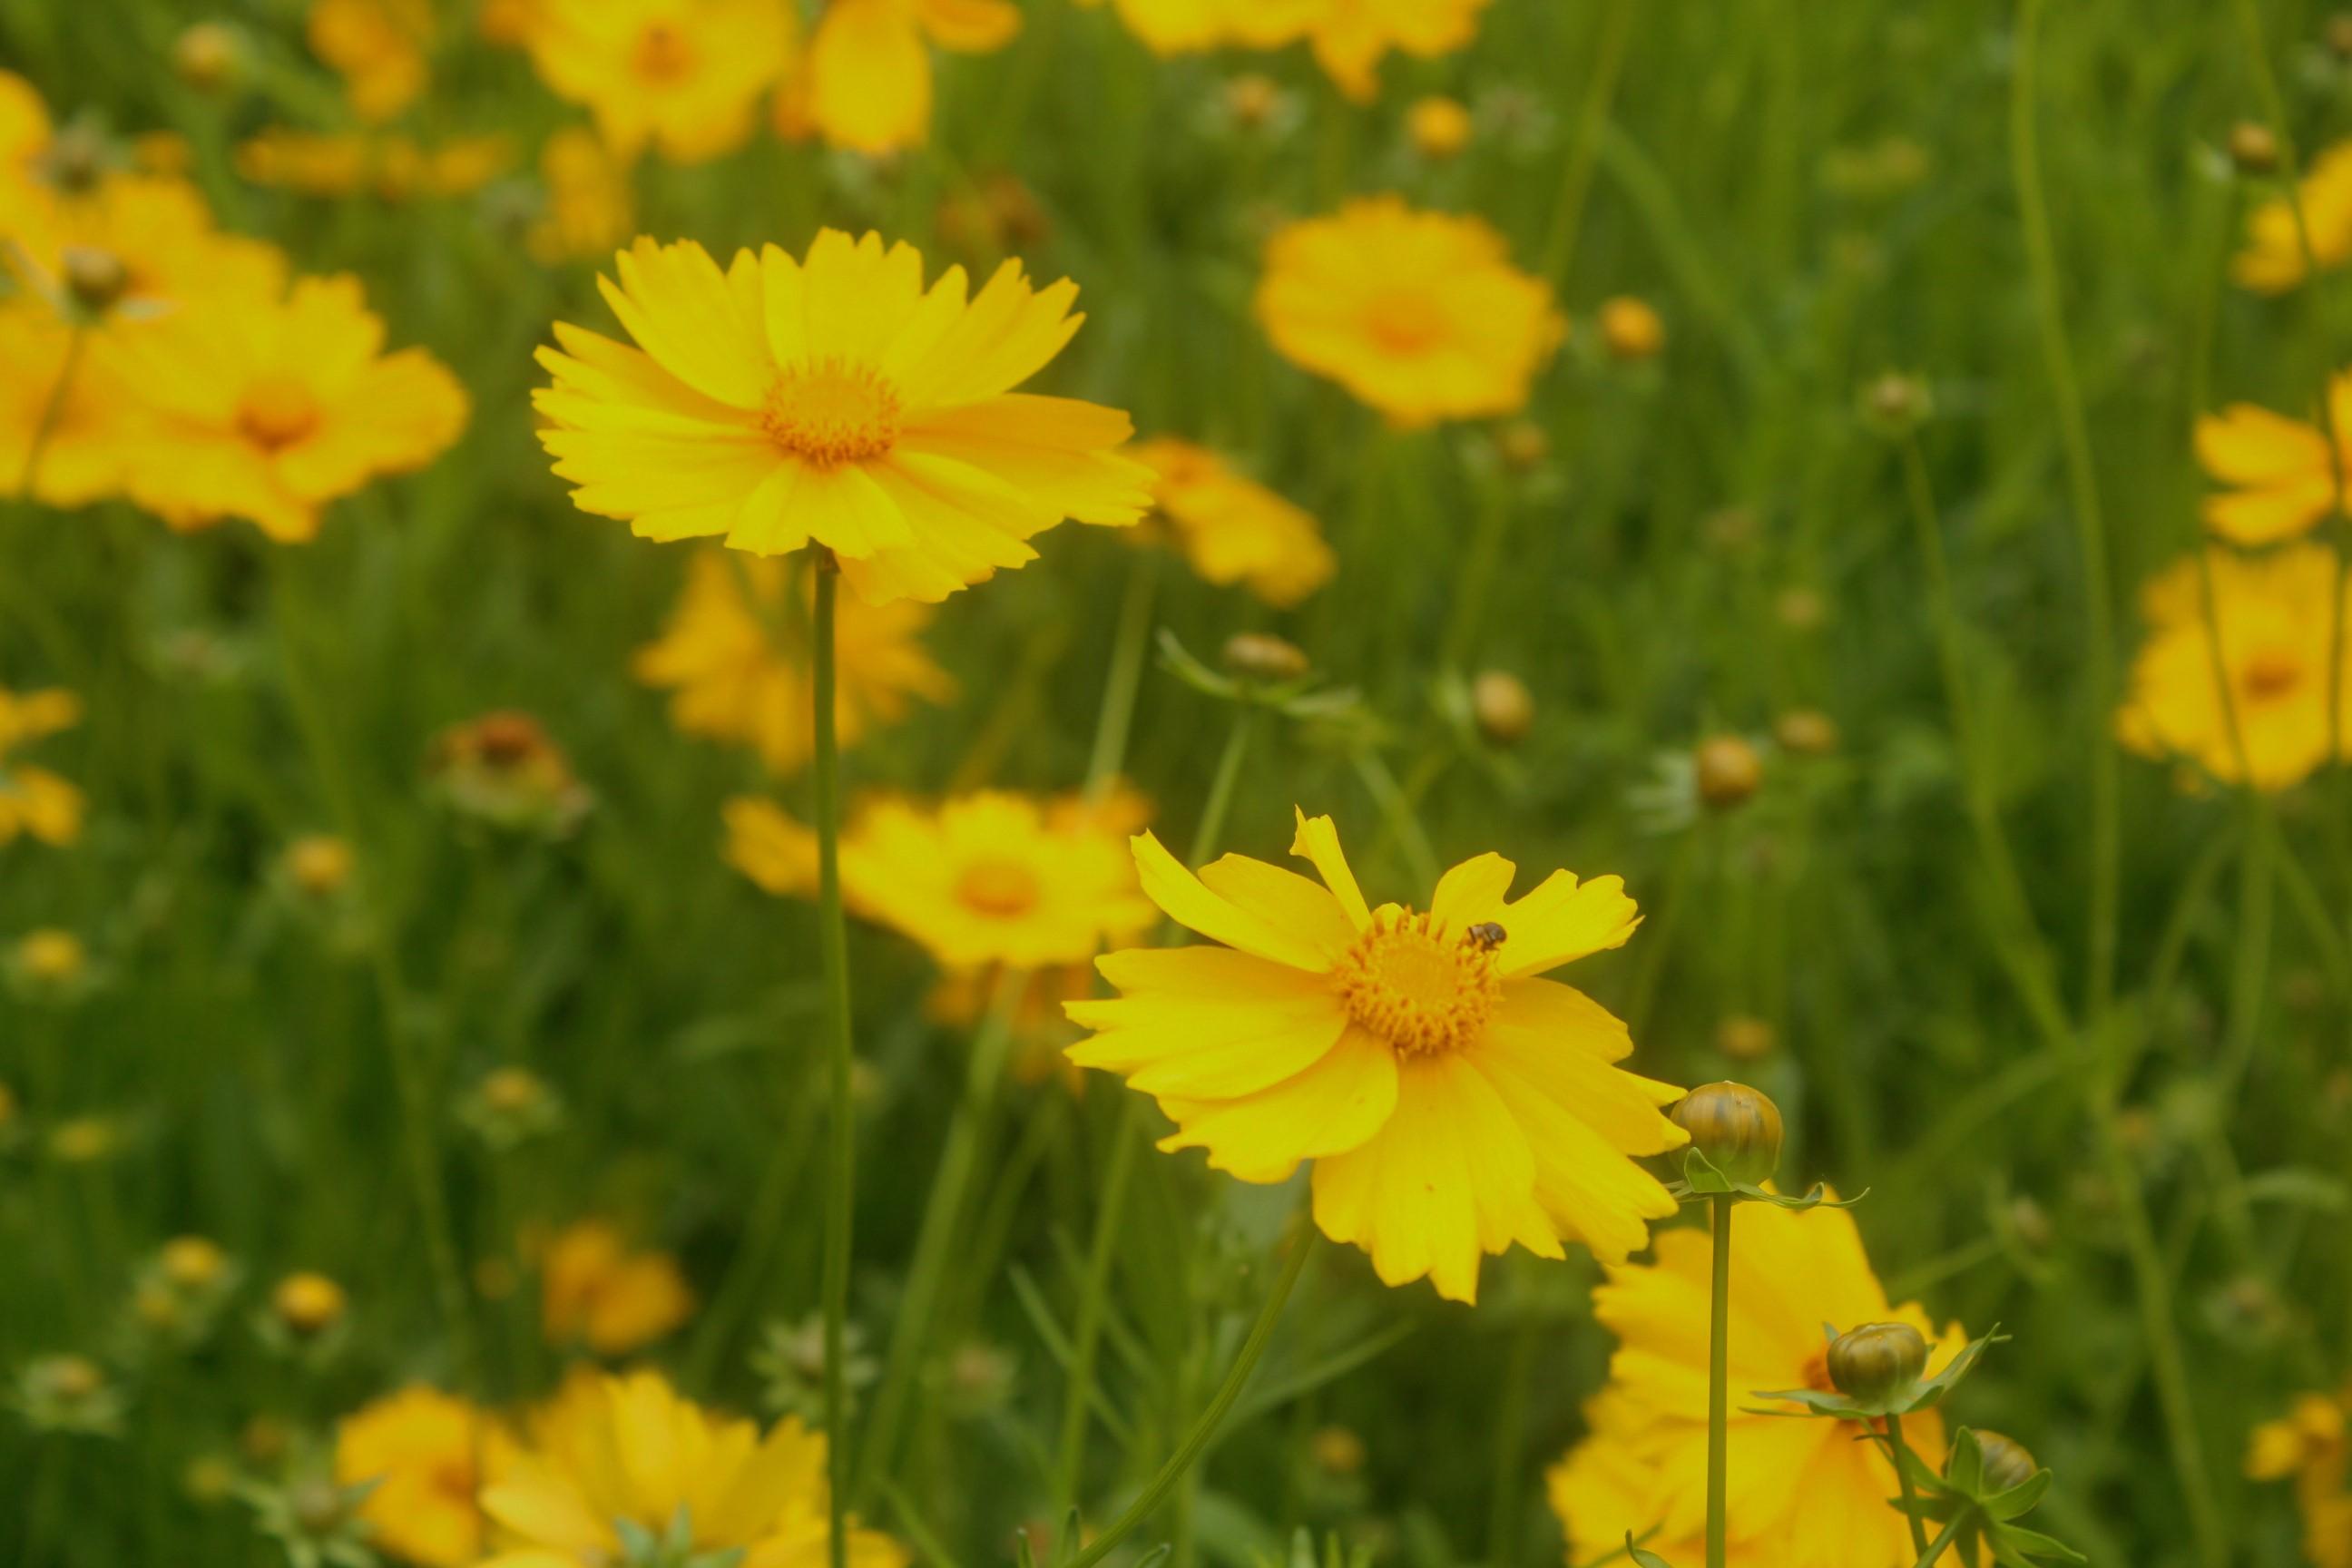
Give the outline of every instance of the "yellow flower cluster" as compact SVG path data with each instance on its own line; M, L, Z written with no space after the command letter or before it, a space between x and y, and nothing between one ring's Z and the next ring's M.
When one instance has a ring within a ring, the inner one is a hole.
M1391 51L1428 59L1458 51L1471 43L1486 0L1112 0L1121 19L1148 47L1163 56L1225 47L1269 50L1304 40L1343 94L1359 102L1370 102L1379 91L1378 66Z
M2304 1552L2312 1568L2352 1568L2352 1447L2347 1441L2347 1414L2352 1412L2352 1387L2333 1395L2308 1393L2296 1399L2286 1415L2259 1426L2251 1436L2243 1466L2248 1478L2263 1481L2292 1480L2304 1524Z

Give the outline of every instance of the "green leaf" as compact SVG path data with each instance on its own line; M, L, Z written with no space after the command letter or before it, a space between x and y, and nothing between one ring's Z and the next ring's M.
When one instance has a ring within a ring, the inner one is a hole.
M1637 1568L1674 1568L1667 1559L1636 1545L1633 1537L1629 1531L1626 1537L1626 1552Z
M2019 1526L1995 1523L1987 1532L1987 1542L1992 1547L1996 1559L2004 1563L2031 1565L2044 1562L2075 1564L2085 1564L2089 1560L2080 1552L2052 1537Z
M1898 1413L1906 1414L1936 1406L1970 1373L1986 1350L1995 1343L2008 1342L1997 1323L1983 1336L1971 1342L1937 1373L1916 1384Z
M2004 1491L1979 1500L1979 1506L1990 1519L2004 1521L2022 1517L2039 1503L2053 1483L2053 1472L2042 1468L2026 1480Z
M1710 1196L1730 1194L1736 1191L1735 1184L1707 1159L1698 1148L1694 1145L1685 1148L1683 1167L1684 1172L1683 1187L1692 1194Z
M1983 1484L1983 1462L1980 1444L1972 1429L1961 1427L1955 1437L1945 1478L1951 1491L1973 1500L1979 1496Z

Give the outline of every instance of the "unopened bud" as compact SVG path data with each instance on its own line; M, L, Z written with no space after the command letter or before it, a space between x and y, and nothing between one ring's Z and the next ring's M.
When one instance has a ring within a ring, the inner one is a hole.
M2267 127L2250 121L2241 121L2231 128L2228 140L2228 152L2234 165L2241 174L2268 175L2279 167L2280 154L2276 138Z
M1474 719L1487 742L1499 746L1515 746L1526 738L1533 725L1535 711L1532 696L1523 680L1509 672L1491 669L1478 673L1473 679L1471 696Z
M2329 18L2323 34L2328 48L2340 58L2352 60L2352 13L2338 13Z
M1796 754L1815 756L1831 754L1837 750L1840 735L1835 722L1825 714L1816 710L1795 710L1780 716L1774 726L1775 739L1783 749Z
M273 1296L273 1307L280 1322L290 1331L303 1337L313 1337L334 1326L343 1315L348 1302L343 1289L332 1280L314 1272L300 1272L281 1279Z
M1711 808L1722 811L1737 807L1753 796L1761 786L1763 776L1762 763L1754 747L1739 736L1727 734L1709 738L1699 744L1694 755L1697 791L1702 801Z
M1986 1493L1990 1495L2008 1490L2030 1479L2040 1468L2031 1452L2014 1440L1998 1432L1977 1427L1975 1434L1982 1456Z
M1871 1403L1888 1401L1916 1383L1925 1373L1929 1349L1925 1337L1913 1326L1896 1321L1863 1324L1842 1333L1832 1342L1827 1352L1827 1370L1834 1387L1856 1400Z
M219 1279L228 1261L222 1248L215 1242L201 1236L184 1236L166 1242L159 1255L162 1273L171 1285L182 1290L197 1291L209 1288Z
M1669 1117L1690 1136L1692 1146L1729 1181L1758 1185L1770 1177L1777 1167L1784 1130L1779 1109L1769 1097L1749 1086L1726 1081L1696 1088L1673 1108Z
M1752 1016L1736 1015L1723 1018L1717 1027L1716 1042L1718 1051L1734 1060L1751 1061L1769 1055L1777 1043L1775 1031L1768 1021Z
M209 93L219 89L235 79L243 64L243 53L239 38L234 28L218 22L197 22L184 29L173 43L171 65L181 80L194 89Z
M1622 362L1644 361L1654 357L1664 348L1664 326L1656 310L1644 300L1632 296L1618 296L1604 301L1599 311L1599 327L1603 345L1612 357Z
M1415 101L1407 112L1407 129L1415 148L1423 157L1434 160L1449 159L1460 153L1471 142L1475 127L1470 111L1456 100L1433 95Z
M1550 446L1548 435L1540 425L1532 420L1520 419L1503 426L1496 436L1497 449L1506 465L1515 472L1526 473L1540 466L1549 457Z
M1304 677L1311 668L1307 655L1297 646L1282 638L1265 633L1242 633L1229 639L1223 650L1223 663L1236 674L1254 679L1278 682L1295 680Z
M1253 72L1237 76L1227 83L1225 90L1226 107L1235 123L1244 129L1255 130L1264 127L1272 118L1279 101L1280 89L1272 79L1262 74Z
M62 279L75 304L92 315L100 314L113 306L129 288L129 272L121 258L110 250L70 245L63 248L60 258Z
M1865 385L1861 399L1864 422L1884 436L1897 437L1907 435L1928 418L1932 411L1932 399L1927 384L1917 377L1889 371Z

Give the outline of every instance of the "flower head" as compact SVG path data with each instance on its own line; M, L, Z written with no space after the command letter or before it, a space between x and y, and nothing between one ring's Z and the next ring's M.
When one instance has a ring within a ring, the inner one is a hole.
M12 752L79 723L81 704L70 692L51 689L19 694L0 687L0 847L25 835L53 847L70 844L79 837L85 805L80 791L53 773L12 760Z
M638 347L559 323L560 348L539 355L555 379L535 400L552 426L541 436L582 510L631 521L637 533L658 540L721 535L730 547L772 556L815 544L833 551L853 589L872 605L907 596L932 601L1036 556L1026 540L1066 518L1117 526L1134 522L1148 503L1149 471L1115 453L1132 430L1126 415L1091 404L1012 392L1056 355L1084 319L1068 313L1076 288L1067 281L1036 291L1010 260L971 299L961 267L924 288L920 256L911 248L824 230L801 261L775 247L739 252L724 273L700 246L637 240L604 293Z
M1399 196L1384 195L1353 200L1333 216L1293 223L1272 237L1255 311L1280 353L1306 369L1330 377L1401 426L1513 413L1526 405L1533 380L1566 330L1547 284L1512 267L1503 237L1481 219L1410 209Z
M516 1458L481 1496L501 1540L483 1568L600 1568L623 1557L622 1527L660 1539L683 1521L695 1554L740 1552L740 1568L822 1568L829 1542L825 1438L788 1417L762 1436L753 1423L716 1415L680 1397L662 1376L647 1372L615 1378L577 1373L528 1423ZM906 1568L908 1554L887 1536L853 1525L847 1551L852 1568Z
M624 1355L660 1340L688 1321L696 1300L675 1258L664 1252L630 1252L620 1232L608 1224L590 1219L570 1226L548 1240L541 1256L542 1331L551 1345L583 1344L601 1355Z
M2352 1448L2347 1442L2347 1413L2352 1413L2352 1388L2332 1396L2310 1392L2296 1398L2284 1416L2259 1426L2250 1438L2243 1468L2250 1479L2264 1481L2293 1479L2297 1506L2304 1521L2304 1553L2314 1568L2352 1568Z
M1337 561L1312 516L1271 489L1240 474L1214 453L1188 442L1164 437L1139 444L1130 454L1159 475L1153 492L1155 514L1165 521L1189 563L1202 578L1216 584L1245 584L1258 598L1277 607L1293 607L1330 579Z
M640 681L671 689L670 717L681 731L748 744L781 776L796 773L808 762L814 736L812 651L808 642L809 582L781 561L709 550L692 559L683 592L662 637L638 650L634 668ZM901 721L913 700L943 701L953 696L954 683L915 639L934 612L914 602L870 605L853 600L839 606L835 626L839 739L847 747L872 728Z
M2145 756L2186 758L2214 778L2274 791L2290 787L2328 762L2330 684L2352 697L2352 679L2330 682L2329 670L2339 569L2332 552L2315 544L2296 544L2256 559L2209 550L2203 570L2194 557L2177 563L2144 586L2141 598L2148 636L2132 667L2130 692L2116 718L2117 734L2127 748ZM2207 616L2205 572L2210 573L2212 619ZM2224 681L2216 680L2216 642Z
M434 24L430 0L311 0L306 21L306 37L313 53L342 77L352 110L361 120L373 123L396 117L421 95L428 82L428 52L433 42Z
M2306 279L2305 225L2312 258L2323 271L2337 268L2352 258L2352 142L2326 148L2311 162L2295 194L2265 200L2249 216L2246 245L2232 260L2231 276L2241 287L2263 294L2281 294L2300 286Z
M333 1478L341 1488L369 1487L356 1511L370 1528L370 1541L394 1557L428 1568L467 1568L479 1560L485 1546L485 1521L477 1498L485 1479L498 1475L512 1447L511 1437L498 1422L468 1402L427 1386L414 1384L381 1398L343 1417L336 1426Z
M2300 537L2341 510L2339 467L2352 474L2352 374L2339 374L2331 380L2329 426L2338 432L2337 449L2332 452L2326 428L2287 417L2253 405L2239 404L2198 420L2196 447L2207 473L2230 489L2207 498L2204 508L2205 521L2217 536L2241 545L2262 546Z
M806 68L806 113L830 143L868 153L885 153L920 144L928 135L932 99L932 70L926 44L961 52L989 52L1003 47L1020 29L1021 12L1010 0L830 0L811 41Z
M580 126L568 126L551 134L541 152L540 174L546 190L546 211L529 232L528 242L534 257L544 264L608 256L626 240L634 226L634 198L626 166L596 133Z
M1571 1238L1614 1260L1645 1245L1648 1222L1675 1213L1675 1200L1630 1158L1678 1147L1685 1139L1659 1111L1683 1091L1619 1069L1633 1046L1623 1025L1580 992L1539 974L1627 940L1639 921L1616 877L1585 882L1559 870L1516 900L1507 897L1517 868L1492 853L1458 865L1440 880L1425 910L1365 900L1328 819L1299 814L1293 851L1316 866L1323 885L1255 860L1230 855L1193 875L1147 833L1132 842L1144 889L1171 918L1221 944L1111 952L1097 965L1122 996L1070 1005L1070 1016L1097 1033L1069 1052L1079 1064L1121 1073L1178 1124L1162 1149L1205 1148L1210 1164L1251 1183L1278 1183L1312 1160L1315 1219L1327 1236L1362 1247L1387 1284L1430 1277L1443 1296L1475 1300L1481 1255L1517 1245L1555 1258Z
M1912 1558L1906 1519L1889 1502L1899 1489L1891 1464L1856 1423L1747 1413L1759 1391L1833 1387L1824 1328L1897 1321L1919 1331L1934 1345L1928 1366L1938 1369L1967 1343L1956 1325L1940 1335L1916 1304L1889 1307L1849 1213L1827 1205L1796 1213L1761 1203L1739 1206L1730 1285L1729 1348L1732 1468L1740 1500L1731 1511L1730 1562L1741 1568L1880 1568ZM1676 1229L1656 1237L1654 1263L1614 1265L1594 1296L1596 1316L1620 1339L1607 1387L1586 1409L1590 1435L1551 1472L1549 1488L1578 1562L1622 1545L1629 1531L1674 1562L1699 1561L1706 1477L1710 1239L1703 1229ZM1931 1410L1906 1417L1903 1436L1930 1467L1942 1463L1942 1418Z
M1475 37L1479 16L1488 0L1282 0L1277 4L1242 8L1241 27L1244 37L1273 43L1303 32L1319 63L1346 96L1361 104L1379 96L1379 64L1391 51L1431 59L1466 47ZM1254 8L1262 15L1255 20L1248 15Z
M648 143L675 163L705 162L742 145L755 126L758 103L784 69L793 41L792 8L781 0L541 0L524 33L537 74L558 97L590 109L604 139L624 160L634 159Z

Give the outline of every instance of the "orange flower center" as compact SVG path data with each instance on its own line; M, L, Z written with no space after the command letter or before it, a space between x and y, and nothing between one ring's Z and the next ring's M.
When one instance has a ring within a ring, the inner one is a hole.
M1438 301L1430 291L1420 289L1394 289L1380 295L1372 300L1366 325L1372 341L1390 353L1405 355L1419 354L1431 350L1446 335L1446 322Z
M901 406L898 391L886 378L868 367L847 364L837 357L785 371L769 389L760 418L761 426L777 448L823 468L871 461L889 454L901 435Z
M695 51L689 40L671 25L657 22L643 29L635 47L634 64L636 75L648 81L665 84L676 83L688 75L696 64Z
M2257 653L2249 660L2241 674L2241 680L2247 697L2256 701L2273 700L2287 695L2302 683L2305 672L2302 661L2286 651L2273 649Z
M307 384L290 376L270 375L258 378L247 388L240 403L237 418L239 430L248 440L272 452L305 438L316 428L321 415L316 400Z
M972 862L962 870L955 889L959 900L970 910L992 918L1009 919L1029 912L1037 903L1040 890L1035 877L1026 866L1011 860L984 858Z
M1465 933L1450 931L1432 915L1406 911L1379 921L1360 935L1334 968L1333 979L1343 1007L1353 1021L1408 1056L1458 1050L1476 1041L1486 1025L1503 989L1491 948Z

